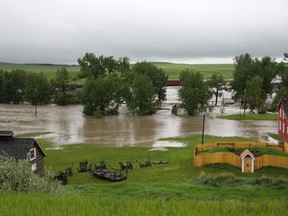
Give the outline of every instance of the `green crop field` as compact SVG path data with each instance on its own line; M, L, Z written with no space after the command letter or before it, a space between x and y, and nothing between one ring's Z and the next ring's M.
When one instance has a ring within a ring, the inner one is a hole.
M160 62L151 62L156 66L165 70L165 72L169 75L169 79L179 79L179 73L184 70L188 69L192 70L196 72L201 72L206 80L208 78L214 73L218 73L222 74L225 80L231 80L232 78L234 68L233 64L180 64ZM64 65L42 64L22 64L4 63L0 63L0 69L8 71L15 69L22 69L28 72L39 72L41 71L45 73L49 79L55 76L55 71L56 73L57 68L65 67L68 71L70 73L71 77L75 77L79 73L80 69L78 65Z

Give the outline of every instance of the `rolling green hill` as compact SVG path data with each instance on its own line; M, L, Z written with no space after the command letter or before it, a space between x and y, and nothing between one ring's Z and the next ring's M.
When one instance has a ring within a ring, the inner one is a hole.
M187 69L202 73L205 79L209 78L214 72L219 73L223 75L224 79L231 80L232 78L234 68L233 64L185 64L161 62L151 62L156 66L165 70L165 72L169 75L169 79L178 79L180 72ZM10 71L14 69L22 69L28 72L38 72L42 71L46 74L48 78L52 78L55 74L57 68L65 67L69 72L72 77L76 76L79 73L80 69L78 65L68 65L62 64L64 65L46 64L24 64L8 63L0 62L0 70Z

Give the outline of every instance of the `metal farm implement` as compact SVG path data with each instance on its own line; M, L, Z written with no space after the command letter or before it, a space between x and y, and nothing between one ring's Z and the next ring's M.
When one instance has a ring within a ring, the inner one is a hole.
M118 170L111 167L107 168L106 163L104 167L104 164L102 164L94 163L90 165L90 170L89 170L92 175L98 178L100 178L112 181L121 181L127 179L128 171L129 170Z

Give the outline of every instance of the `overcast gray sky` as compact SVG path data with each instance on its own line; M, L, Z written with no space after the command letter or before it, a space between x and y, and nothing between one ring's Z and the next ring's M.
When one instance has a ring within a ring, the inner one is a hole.
M78 58L83 56L87 52L92 52L98 55L110 55L116 58L126 56L130 58L131 62L147 60L148 61L164 61L198 63L232 63L234 57L247 52L254 57L270 56L276 58L282 58L284 52L288 52L288 0L0 0L0 61L10 62L61 63L76 63Z

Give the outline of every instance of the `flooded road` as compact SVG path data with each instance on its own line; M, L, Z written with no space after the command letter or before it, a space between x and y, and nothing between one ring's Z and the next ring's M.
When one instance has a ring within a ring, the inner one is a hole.
M49 138L57 145L76 143L89 143L104 144L108 146L168 146L178 145L176 144L158 141L160 138L191 135L202 133L202 129L203 117L179 117L171 114L170 108L172 104L177 102L177 94L174 89L168 89L167 96L167 101L164 105L164 109L151 116L132 116L126 114L125 107L121 107L120 115L114 116L110 116L99 119L92 116L85 116L82 114L83 106L81 105L62 107L54 105L38 106L38 117L35 116L34 107L29 105L0 105L0 130L12 130L17 134L32 132L51 132L36 138ZM267 132L277 133L277 121L238 121L218 119L207 116L205 122L205 134L220 136L235 136L251 138L263 141L267 141ZM234 107L226 107L225 110L229 113L235 112L239 113L238 109ZM218 107L213 114L220 112Z

